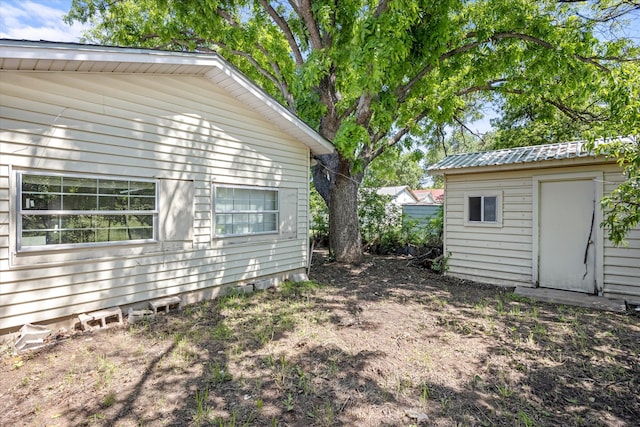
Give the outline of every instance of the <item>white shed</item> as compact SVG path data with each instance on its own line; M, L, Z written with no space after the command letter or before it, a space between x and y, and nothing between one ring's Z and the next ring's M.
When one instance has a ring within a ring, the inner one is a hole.
M444 241L450 275L485 283L514 286L540 287L581 292L622 299L640 305L640 229L635 229L628 234L628 247L614 247L606 237L606 232L599 226L604 215L598 201L625 179L618 165L612 160L586 152L582 141L449 156L429 168L430 173L445 175L445 214Z
M179 295L185 303L213 297L226 287L258 281L276 283L305 271L308 255L308 192L310 155L331 153L332 145L219 56L73 44L0 40L0 336L26 323L58 321L85 312L116 306L144 306L148 300Z

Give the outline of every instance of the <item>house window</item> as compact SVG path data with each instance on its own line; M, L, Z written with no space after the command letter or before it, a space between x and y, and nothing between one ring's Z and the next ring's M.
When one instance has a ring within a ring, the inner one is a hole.
M37 247L52 247L103 244L111 242L144 241L154 240L156 236L157 210L156 182L148 180L126 180L80 176L27 173L18 174L20 206L18 210L18 249L25 249Z
M278 232L278 219L279 215L278 196L278 190L272 189L218 186L214 188L215 195L214 207L215 215L215 236L237 236Z
M496 223L498 220L498 196L469 196L468 199L467 219L469 222Z

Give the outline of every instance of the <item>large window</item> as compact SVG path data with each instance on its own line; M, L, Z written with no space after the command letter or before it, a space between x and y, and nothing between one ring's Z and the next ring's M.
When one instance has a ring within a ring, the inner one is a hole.
M497 224L500 218L499 201L500 197L496 195L473 195L467 197L466 216L465 220L469 223L478 223Z
M108 178L28 173L18 174L20 207L18 211L19 217L18 249L59 245L79 245L102 244L113 242L154 240L156 236L157 203L156 198L156 182L149 180L124 180Z
M215 236L235 236L278 232L278 219L279 215L278 198L278 190L272 189L216 186L214 190L215 194L214 208L215 214Z

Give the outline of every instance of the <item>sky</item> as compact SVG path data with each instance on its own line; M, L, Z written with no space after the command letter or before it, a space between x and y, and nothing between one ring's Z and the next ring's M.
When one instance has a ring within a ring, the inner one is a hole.
M8 0L0 0L0 38L70 42L79 42L82 32L86 29L83 25L77 24L70 26L63 22L62 18L70 8L71 0L28 0L24 1ZM489 118L497 114L490 108L485 113L485 118L473 124L476 131L483 133L490 129ZM626 34L640 41L640 13L637 13Z
M71 0L28 0L24 1L8 0L0 0L0 38L70 42L78 42L84 29L82 25L76 24L70 26L62 21L62 16L66 14L70 8Z

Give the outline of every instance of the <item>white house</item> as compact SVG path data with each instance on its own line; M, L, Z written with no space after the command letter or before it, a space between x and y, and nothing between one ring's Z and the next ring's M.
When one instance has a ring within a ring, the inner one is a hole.
M422 190L413 190L413 192L418 199L418 204L425 205L442 205L444 198L444 189L424 189Z
M429 168L430 174L444 174L445 188L445 253L450 254L448 261L449 275L487 283L549 288L597 294L622 299L634 304L640 304L640 229L635 229L628 234L628 247L614 247L606 237L606 232L599 226L604 215L598 201L625 179L618 165L612 160L587 153L581 141L449 156Z
M397 206L401 206L407 204L413 204L419 201L418 197L416 196L409 186L390 186L386 187L382 187L376 190L376 194L384 196L390 196L390 201L388 202Z
M310 155L332 153L331 144L279 104L219 56L72 44L0 40L0 336L26 323L63 321L83 313L115 306L135 307L157 298L181 296L183 304L215 296L226 287L266 280L274 283L305 271L308 255L308 191Z

